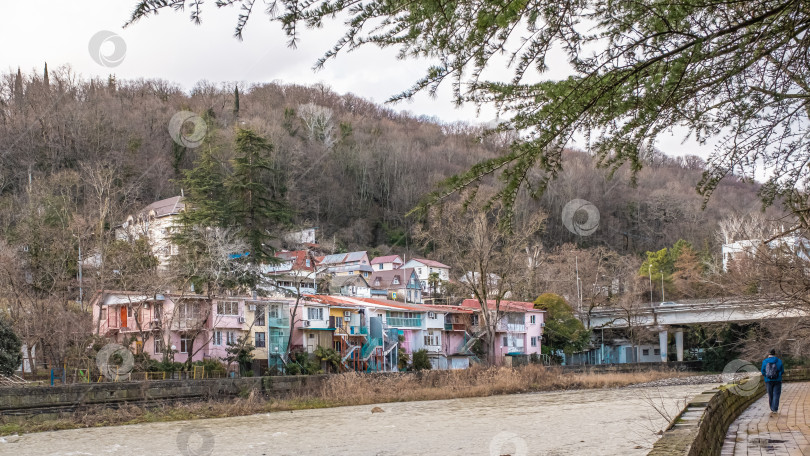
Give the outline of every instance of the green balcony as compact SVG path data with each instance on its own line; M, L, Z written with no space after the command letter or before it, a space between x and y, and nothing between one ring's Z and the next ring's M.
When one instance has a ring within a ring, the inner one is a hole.
M390 317L387 318L387 322L389 326L400 327L421 327L421 317L414 318Z
M366 326L350 326L349 329L349 334L352 335L362 335L367 336L368 334L368 327Z
M277 318L271 317L267 319L268 321L268 327L281 328L289 328L289 317L281 317Z

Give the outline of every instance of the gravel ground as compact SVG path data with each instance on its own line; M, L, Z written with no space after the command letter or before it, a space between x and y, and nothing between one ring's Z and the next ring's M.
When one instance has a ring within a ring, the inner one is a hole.
M683 377L676 377L641 383L630 385L625 388L661 387L668 386L689 385L712 384L717 384L728 383L745 377L752 374L744 373L729 373L727 374L698 375ZM755 373L754 375L759 375Z

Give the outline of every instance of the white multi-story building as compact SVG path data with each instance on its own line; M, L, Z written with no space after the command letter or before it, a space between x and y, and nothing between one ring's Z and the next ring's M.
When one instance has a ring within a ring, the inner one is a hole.
M406 262L402 268L413 268L421 285L423 292L429 294L442 292L441 286L435 290L431 290L429 278L431 273L437 273L439 281L444 282L449 281L449 277L450 267L437 261L425 259L419 259L415 258Z
M154 202L145 207L137 213L129 216L116 230L116 238L120 240L131 240L146 238L150 245L153 253L158 259L160 268L166 268L173 256L178 254L178 246L171 242L171 235L177 227L179 215L185 208L182 195Z

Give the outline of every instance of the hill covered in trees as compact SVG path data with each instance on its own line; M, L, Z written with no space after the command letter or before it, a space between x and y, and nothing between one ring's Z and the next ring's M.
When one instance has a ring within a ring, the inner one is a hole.
M83 79L64 66L49 72L3 74L0 83L0 229L9 243L21 238L19 228L35 193L39 198L60 199L66 211L79 216L65 225L66 230L90 232L73 224L84 223L108 229L136 210L153 201L182 193L179 182L183 171L191 168L199 156L199 148L184 147L170 137L168 127L171 117L180 111L192 111L208 120L206 139L221 167L230 167L236 126L248 127L272 142L277 184L292 209L295 226L319 226L322 239L334 239L341 248L390 252L412 248L407 235L416 221L404 215L441 180L464 170L478 161L503 153L511 138L506 134L483 135L483 127L409 116L377 105L355 95L338 95L325 86L308 87L271 83L248 86L199 82L188 94L171 82L156 80ZM548 249L572 242L584 247L602 246L624 254L658 250L684 238L696 246L713 249L718 221L734 212L749 212L761 209L754 186L738 180L725 180L704 211L695 189L704 163L696 157L673 158L654 152L645 157L645 167L637 176L637 187L630 186L630 172L623 168L612 178L594 167L591 155L569 150L564 156L563 171L540 199L522 198L517 212L544 210L548 215L543 242ZM589 236L577 236L565 228L561 216L564 205L575 197L590 201L600 211L599 229ZM99 194L98 169L112 169L110 195Z

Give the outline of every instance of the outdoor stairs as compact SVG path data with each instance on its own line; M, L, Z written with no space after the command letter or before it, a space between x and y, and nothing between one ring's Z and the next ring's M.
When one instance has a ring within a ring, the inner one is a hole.
M349 345L346 354L342 357L341 361L344 365L345 366L346 361L350 358L354 351L361 347L357 346L359 345Z
M459 350L459 353L469 353L472 347L476 341L485 335L485 331L481 330L471 336L466 342Z

